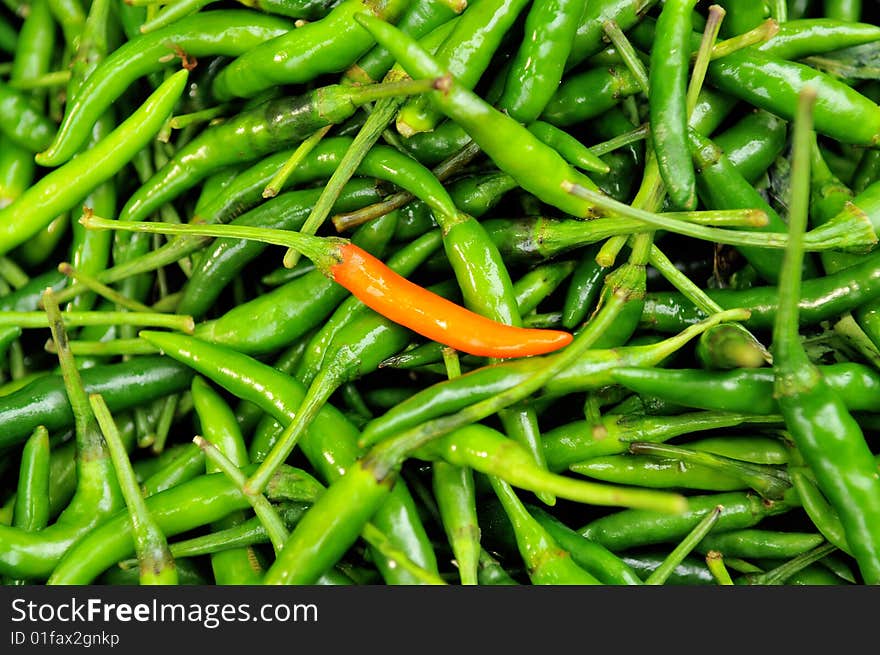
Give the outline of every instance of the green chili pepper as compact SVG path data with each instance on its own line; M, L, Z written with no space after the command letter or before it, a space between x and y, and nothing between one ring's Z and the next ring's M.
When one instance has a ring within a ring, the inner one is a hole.
M197 317L204 315L230 281L251 261L266 249L266 245L257 241L226 239L216 239L202 254L197 265L185 284L176 311ZM312 205L319 195L321 190L304 189L281 194L231 221L235 225L256 225L275 228L298 229L304 222ZM374 182L357 178L349 182L335 205L341 210L363 206L381 198Z
M760 109L748 113L735 124L726 130L713 136L712 141L725 155L730 164L747 180L753 184L767 171L786 146L788 132L787 123L772 113Z
M843 271L804 281L801 290L800 313L802 325L815 325L824 320L843 314L877 298L880 293L877 283L880 276L879 259L873 254L864 258L862 262ZM677 292L653 291L646 294L642 325L661 332L675 331L706 316L700 310L696 309ZM706 293L722 307L748 307L751 312L751 317L743 322L748 328L767 328L771 326L778 307L779 288L775 286L757 286L750 289L710 289Z
M365 4L359 0L345 0L338 4L323 18L270 39L241 53L223 69L214 81L212 88L215 99L222 101L235 97L251 97L264 90L280 84L294 84L310 80L319 74L342 72L369 50L374 43L369 33L356 23L353 16L364 10L383 19L395 21L409 6L408 0L382 0Z
M523 123L532 123L540 116L562 78L565 64L569 56L585 5L571 0L546 0L533 4L526 17L524 28L525 38L515 54L507 74L504 91L498 103L513 118Z
M539 118L558 127L571 126L596 117L617 106L622 98L635 95L641 91L637 78L626 68L621 66L611 66L606 68L596 68L573 74L565 78L548 101Z
M438 63L463 86L470 89L474 88L480 77L489 65L493 56L497 51L503 39L527 4L526 0L485 0L469 7L462 15L451 32L439 46L434 55ZM404 103L397 115L396 126L399 133L406 136L433 129L443 116L436 107L432 107L427 98L417 97Z
M190 372L186 367L159 356L146 356L115 364L83 370L81 376L86 393L100 393L114 412L133 407L145 401L183 390L190 383ZM61 375L51 374L40 377L16 392L3 397L0 406L0 421L5 446L22 441L40 424L52 431L72 426L74 417L67 400Z
M252 160L298 143L320 128L337 123L351 116L359 106L383 97L388 93L395 95L406 94L408 88L420 89L411 82L352 87L329 85L301 95L271 99L204 131L176 152L173 158L152 176L128 201L121 211L119 220L141 220L163 205L211 173L233 163Z
M364 429L360 442L365 445L376 443L396 433L434 418L448 414L514 387L546 364L542 358L536 357L475 369L455 379L434 384L412 395L409 399L370 422ZM651 345L626 347L609 350L594 350L544 384L543 394L549 397L575 392L601 388L613 380L612 371L626 362L637 362L644 366L651 362L659 362L675 352L692 338L699 335L700 328Z
M638 547L675 541L684 537L709 512L719 505L723 507L715 528L719 532L753 527L767 517L787 512L792 506L780 501L767 501L750 492L735 491L731 492L688 496L688 511L675 515L671 515L632 509L623 510L595 519L578 531L586 538L598 542L616 553Z
M735 412L739 411L762 415L778 413L779 409L778 403L772 392L773 378L771 369L740 369L728 371L711 371L681 368L672 369L620 367L611 372L611 377L617 382L636 392L660 397L670 402L703 409ZM827 384L843 399L851 410L874 412L880 410L877 393L880 388L880 376L870 367L854 362L844 362L820 366L820 371Z
M791 239L787 250L781 282L780 305L774 325L772 345L775 395L794 443L817 478L819 486L839 515L850 547L867 584L880 582L880 530L876 517L880 517L880 480L877 475L877 466L859 425L851 415L842 400L824 381L818 370L808 358L799 337L800 266L803 255L803 233L807 220L810 186L809 177L812 115L817 89L801 94L795 126L794 154L790 208Z
M736 426L751 422L780 423L779 417L771 415L762 418L748 413L716 412L691 412L673 416L639 416L608 414L604 416L595 424L585 420L571 422L548 431L545 437L545 453L550 469L556 471L562 470L574 463L595 457L627 452L630 443L636 441L651 441L659 443L675 437L696 432Z
M44 166L57 166L69 160L87 139L93 124L131 84L141 77L165 68L177 58L227 55L235 56L253 49L257 44L287 32L291 27L290 22L282 18L241 9L201 12L181 20L174 25L131 39L108 55L83 84L65 109L65 115L54 139L37 157L37 163Z
M510 485L492 475L490 481L513 527L518 547L528 572L529 577L533 584L579 585L592 585L601 584L598 579L578 565L570 553L560 547L555 540L543 526L531 516Z
M166 538L147 508L119 432L107 406L100 395L91 394L89 401L107 445L119 485L127 506L140 570L139 581L141 585L176 585L178 580L176 566L169 550Z
M14 577L44 579L49 575L62 557L74 544L122 507L123 501L110 458L98 424L92 411L79 372L67 346L67 337L58 307L49 288L42 297L50 318L50 325L54 341L59 345L58 357L62 372L65 409L73 412L76 450L76 490L70 502L54 523L36 534L0 525L3 537L0 541L0 572Z
M50 522L50 504L49 500L50 482L50 447L48 431L43 426L39 426L28 439L22 451L18 482L13 509L12 526L28 532L36 532L45 528ZM7 580L6 584L27 584L26 580Z
M194 377L192 387L194 408L198 416L201 427L200 432L237 466L242 467L248 465L248 456L246 446L234 415L223 399L202 378ZM254 551L248 548L243 548L226 551L212 555L211 562L216 584L257 584L263 575ZM247 519L246 512L237 512L212 525L214 529L221 530L239 525ZM209 464L206 473L218 472L216 466Z
M688 36L692 28L691 14L696 4L695 0L667 0L664 4L656 25L656 39L651 50L649 103L652 141L661 173L672 205L683 210L695 210L697 202L694 166L687 148L687 116L686 97L689 62Z
M0 251L5 252L27 240L62 212L68 210L86 194L122 168L156 133L183 91L189 73L185 69L173 75L143 103L139 109L96 146L62 167L54 169L26 191L18 200L0 211ZM76 184L68 184L71 179L76 180Z
M157 523L160 530L167 536L173 536L222 519L232 512L246 509L249 505L239 490L221 473L203 475L193 480L146 498L146 507ZM77 543L52 571L47 581L50 585L73 585L88 584L114 563L124 559L135 551L131 526L127 512L118 513ZM302 478L294 469L292 481L294 488L301 483ZM291 477L286 469L278 473L278 478Z
M409 4L397 23L400 29L416 38L421 38L435 29L447 24L466 7L466 3L453 7L452 3L441 0L430 0L432 1ZM341 83L361 84L377 82L395 65L394 56L383 47L376 45L343 74Z
M727 0L724 5L726 15L721 27L721 34L726 37L732 37L746 32L758 26L771 15L765 0Z
M566 66L570 70L592 55L602 50L606 45L603 24L607 21L613 21L625 32L629 31L632 27L639 23L643 16L657 4L657 0L600 0L593 2L587 3L583 10L579 26L576 32Z
M0 110L7 119L3 121L0 131L8 139L17 145L31 152L37 152L48 145L55 133L55 125L31 104L30 99L26 93L13 88L5 83L0 83Z

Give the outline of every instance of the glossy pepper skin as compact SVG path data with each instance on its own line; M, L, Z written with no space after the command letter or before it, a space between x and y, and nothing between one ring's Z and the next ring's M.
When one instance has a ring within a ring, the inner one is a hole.
M772 392L773 379L772 370L768 368L715 371L681 368L635 368L621 367L610 373L615 381L638 393L657 396L673 402L708 410L747 412L766 415L778 412L778 403ZM872 368L854 361L820 366L824 379L841 397L852 411L880 412L880 377Z
M813 87L819 92L814 117L816 131L844 143L855 144L872 147L880 141L880 106L864 95L836 78L796 61L791 61L753 47L742 49L712 61L709 66L707 81L718 90L791 121L796 111L798 94L806 87ZM646 18L629 34L636 45L650 49L656 34L656 23ZM810 39L805 38L798 49L798 54L805 57L810 51ZM691 49L696 52L701 38L699 34L691 33ZM852 130L844 127L853 124Z
M215 239L204 251L182 291L182 296L176 308L177 312L199 318L209 310L223 290L248 263L260 255L268 247L261 242L236 239ZM281 194L267 201L233 220L231 224L260 226L283 229L297 229L303 224L321 191L314 189L301 189ZM359 207L378 201L381 197L375 183L368 179L354 178L344 189L335 206L339 210Z
M353 266L333 267L334 279L350 289L367 305L398 323L405 325L427 337L447 344L461 351L476 355L506 358L543 354L557 350L571 342L571 335L564 332L507 327L479 316L441 298L427 295L422 287L409 283L366 253L353 250L355 246L344 246L348 250L342 256L356 262Z
M298 95L271 99L205 130L175 152L174 157L141 186L128 200L120 213L120 220L142 220L155 211L163 204L173 199L209 175L229 165L256 160L265 155L294 146L318 130L349 118L370 95L368 90L378 87L347 87L340 85L329 85Z
M450 33L441 43L433 54L437 61L465 87L473 89L491 62L503 40L527 5L523 0L487 0L472 6L462 14ZM396 123L398 131L405 136L432 130L444 116L425 97L418 97L406 101L398 113Z
M294 84L308 81L320 74L342 72L370 49L374 43L373 39L354 19L355 14L366 11L383 19L395 21L410 4L409 0L381 0L366 2L359 0L344 0L321 19L278 36L241 54L223 69L215 80L212 88L214 97L220 102L236 97L252 97L261 91L280 84Z
M15 144L31 152L36 152L47 146L55 134L55 128L52 122L45 116L34 108L26 94L4 83L0 83L0 111L6 118L3 123L2 133Z
M666 0L658 20L656 38L652 47L649 71L650 86L649 103L652 143L657 156L657 161L672 205L683 210L695 210L697 202L694 165L688 150L687 139L687 128L688 120L686 103L687 85L689 74L689 54L688 41L692 26L692 13L697 0Z
M868 302L880 297L880 254L872 253L864 258L859 264L840 272L803 281L800 303L801 320L803 325L815 325L819 322L857 308ZM647 293L641 325L663 332L672 332L703 318L703 314L677 292L656 291ZM778 309L779 286L756 286L750 289L709 289L707 294L723 307L748 307L752 315L743 323L749 328L766 328L771 326Z
M504 91L498 103L513 118L524 123L531 123L538 118L562 79L565 65L569 55L585 4L574 0L543 0L533 4L527 15L524 28L524 39L513 59L507 73Z

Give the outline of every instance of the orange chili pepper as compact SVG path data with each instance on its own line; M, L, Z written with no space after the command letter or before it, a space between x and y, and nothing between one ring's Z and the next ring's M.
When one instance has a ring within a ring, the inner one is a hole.
M338 247L339 262L330 266L329 272L333 280L342 285L371 309L427 338L472 355L499 358L511 358L545 354L559 349L569 344L573 338L570 333L554 330L513 327L490 320L413 283L389 268L382 261L350 243Z

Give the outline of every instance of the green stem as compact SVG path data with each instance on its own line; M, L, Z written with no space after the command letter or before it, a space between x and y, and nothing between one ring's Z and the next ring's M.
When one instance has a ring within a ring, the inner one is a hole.
M663 585L675 569L715 525L720 517L723 507L722 505L717 505L695 526L675 549L666 557L659 567L652 572L645 581L646 585Z
M223 116L229 110L229 106L225 104L219 105L198 111L171 117L169 121L169 127L172 129L180 129L203 122L210 121Z
M206 458L242 490L243 495L251 506L265 528L276 555L280 552L288 538L289 534L284 522L265 496L261 493L251 494L243 492L247 479L244 473L215 446L198 434L193 439L194 443L205 452Z
M777 34L779 30L779 24L776 19L771 18L766 20L760 25L747 32L719 42L714 47L712 51L712 60L723 58L740 50L754 46L764 42L768 40Z
M793 131L793 147L789 215L789 245L785 252L779 280L780 296L772 333L772 342L774 346L774 359L787 366L794 362L802 362L806 356L800 341L799 324L802 277L801 264L804 254L804 233L807 223L809 210L811 153L813 140L812 119L812 110L817 98L817 91L812 87L808 87L800 93Z
M650 125L646 123L630 131L590 147L590 150L596 155L601 157L625 146L647 139L650 134Z
M715 579L718 584L724 586L730 586L735 584L731 577L729 572L724 562L723 555L720 551L711 550L707 553L705 558L708 569Z
M18 289L27 284L30 278L18 264L8 257L0 256L0 275L13 289Z
M91 394L89 400L92 410L104 436L122 493L129 510L136 552L140 566L140 584L174 585L178 583L177 571L164 534L150 512L147 506L116 424L101 394Z
M284 186L289 178L306 157L320 142L333 126L327 125L317 130L300 143L285 163L271 179L262 192L262 197L266 199L275 197ZM299 252L295 254L298 260ZM292 249L289 253L295 253Z
M827 543L796 557L781 565L762 574L749 577L749 584L754 585L782 585L792 576L814 563L819 561L836 550L836 548L833 544Z
M331 219L337 231L341 233L388 213L405 205L416 198L406 190L394 194L382 201L351 212L337 214ZM444 181L463 168L481 153L481 149L471 140L465 147L436 166L432 171L435 177L440 181Z
M333 365L321 369L312 382L295 414L294 418L283 430L257 469L245 482L243 490L248 496L262 493L275 471L284 463L312 421L342 381Z
M723 229L687 223L617 201L604 194L570 182L566 181L562 183L565 190L594 204L599 209L610 214L643 221L646 225L702 240L740 247L753 247L786 249L790 236L783 233L758 233ZM873 231L867 237L864 233L853 236L851 224L846 228L836 228L829 239L828 223L805 234L802 240L802 247L814 251L819 251L860 246L869 247L875 243L877 238Z
M376 103L365 122L353 140L339 164L330 177L300 231L306 234L315 234L328 216L342 189L352 176L366 155L392 120L403 103L402 99L393 97L382 99ZM291 268L286 261L284 266Z
M425 569L414 562L402 551L392 543L388 536L371 523L366 523L360 535L370 546L409 573L417 580L423 584L434 585L443 585L447 584L440 576Z
M698 103L701 90L710 64L712 51L720 31L721 25L726 12L721 6L712 4L709 8L709 12L701 43L695 58L691 77L687 92L686 103L688 121Z
M325 271L340 260L336 248L348 242L342 239L317 237L279 229L217 224L178 224L109 220L95 216L83 216L79 221L89 229L106 229L146 233L246 239L298 249L302 254L314 262L316 266Z
M72 265L66 262L62 262L58 267L59 272L72 279L73 281L78 282L97 294L119 306L135 312L142 312L151 313L154 311L149 307L132 299L127 297L111 287L102 283L90 275L74 269Z
M123 325L143 327L163 327L181 331L190 334L194 331L194 322L191 316L156 313L101 311L70 311L62 313L62 321L65 326L71 327L115 325ZM30 312L0 311L0 327L41 328L49 327L50 323L46 313L37 311Z
M73 355L82 356L111 357L115 356L138 355L156 354L159 350L142 339L136 337L128 339L117 339L110 341L83 341L73 340L68 342L70 350ZM58 354L52 339L46 342L44 349L49 353Z
M656 269L691 302L708 316L724 309L709 297L707 293L682 272L674 264L655 244L651 250L649 262Z
M44 74L37 77L24 79L12 80L8 81L8 86L21 90L26 90L56 87L65 85L70 81L71 73L68 69L63 71L56 71Z
M612 43L628 68L635 78L640 88L646 96L649 92L649 76L642 60L637 52L616 21L612 20L606 20L602 25L604 32Z

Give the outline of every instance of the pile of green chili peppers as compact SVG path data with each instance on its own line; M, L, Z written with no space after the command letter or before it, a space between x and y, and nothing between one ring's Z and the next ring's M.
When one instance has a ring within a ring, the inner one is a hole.
M875 585L880 576L880 7L860 0L182 0L4 0L0 8L0 580L7 585ZM528 341L550 333L564 339L550 352ZM482 338L511 341L507 351L481 351Z

